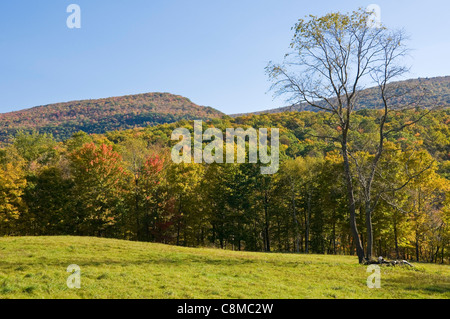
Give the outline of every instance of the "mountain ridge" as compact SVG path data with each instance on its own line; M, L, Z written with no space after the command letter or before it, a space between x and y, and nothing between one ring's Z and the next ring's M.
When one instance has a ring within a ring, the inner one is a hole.
M173 123L183 119L190 120L207 120L226 116L235 117L297 111L318 111L306 104L299 104L261 111L227 115L218 110L211 107L197 105L187 98L180 95L168 93L153 92L96 99L79 100L43 105L6 113L0 113L0 142L5 142L19 131L46 133L52 134L56 140L64 140L70 137L75 133L81 131L91 134L100 134L111 131ZM421 106L430 108L435 106L450 107L450 76L439 77L411 79L389 84L396 89L409 92L406 99L417 103L416 94L422 92L417 88L422 87L430 93L417 104ZM379 107L376 88L368 88L360 91L359 109L374 109ZM398 105L401 101L393 100L393 106Z
M0 113L0 141L5 141L9 135L13 135L21 130L28 131L36 130L40 132L53 134L57 139L62 140L79 131L84 131L88 133L103 133L107 131L175 122L184 119L209 119L226 115L211 107L197 105L185 97L168 93L155 92L96 99L80 100L43 105L6 113Z
M397 86L405 90L409 89L414 90L416 86L417 88L421 87L430 92L419 104L424 107L429 108L435 106L446 107L450 107L450 76L438 76L440 77L424 78L414 78L390 83L388 86ZM302 104L293 104L293 105L253 112L231 114L230 117L237 117L255 115L299 111L319 111L319 110L304 103ZM374 96L376 96L377 87L371 87L361 90L361 98L358 109L374 109L381 106L376 104ZM402 99L410 100L414 98L414 94L406 94ZM398 99L393 101L392 105L395 107L401 103L400 99ZM435 91L439 89L439 93Z

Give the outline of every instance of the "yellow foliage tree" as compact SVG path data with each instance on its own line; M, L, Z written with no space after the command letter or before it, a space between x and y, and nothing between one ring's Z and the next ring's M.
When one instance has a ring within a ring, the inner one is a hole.
M18 219L21 213L24 209L24 204L21 197L26 184L25 174L22 168L23 161L16 159L15 163L11 162L0 164L0 235L9 235L14 234L14 221Z

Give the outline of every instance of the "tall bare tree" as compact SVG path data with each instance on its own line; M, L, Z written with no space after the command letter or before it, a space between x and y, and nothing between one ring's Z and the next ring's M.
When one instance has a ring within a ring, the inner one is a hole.
M402 77L408 72L408 68L402 64L408 52L405 43L406 37L402 30L391 30L383 26L372 26L371 14L360 9L349 14L331 13L321 17L311 15L306 19L300 19L293 29L294 34L291 46L292 51L286 55L283 64L269 63L266 70L273 83L272 87L276 95L289 95L288 101L311 107L317 110L325 111L329 114L328 133L321 136L339 143L344 163L344 173L349 206L350 226L360 264L373 256L372 214L382 193L372 194L380 160L383 154L385 142L389 135L402 129L420 120L426 113L418 112L418 116L395 127L388 125L390 113L418 107L416 98L411 98L412 93L418 93L417 89L401 89L391 82ZM379 110L379 117L376 122L377 134L361 145L354 137L355 127L354 112L364 107L359 102L362 94L361 90L370 86L376 87ZM367 230L367 249L365 254L356 221L355 181L359 181L362 190ZM362 164L354 154L361 151L361 147L372 155ZM390 106L392 100L396 100L395 107ZM397 103L401 97L404 103Z

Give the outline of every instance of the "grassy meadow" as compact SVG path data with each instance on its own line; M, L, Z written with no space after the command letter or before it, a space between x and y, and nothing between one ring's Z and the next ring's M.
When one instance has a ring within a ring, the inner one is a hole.
M358 264L356 257L346 256L277 254L237 252L209 249L194 249L147 243L85 237L10 237L0 239L0 299L31 298L35 299L42 298L142 298L151 299L174 298L260 298L291 299L316 298L450 298L450 266L415 263L416 268L402 267L382 267L381 289L369 289L366 284L367 276L366 267ZM69 289L66 284L69 274L66 270L71 263L81 266L81 289Z

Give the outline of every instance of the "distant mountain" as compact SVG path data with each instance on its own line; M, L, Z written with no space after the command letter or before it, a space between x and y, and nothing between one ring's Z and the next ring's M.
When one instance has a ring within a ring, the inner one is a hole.
M414 79L396 82L389 84L395 91L399 93L399 97L390 101L391 105L395 107L407 103L411 103L415 102L422 107L430 108L435 106L446 107L450 107L450 76L444 76L446 77L424 78ZM375 109L383 107L379 103L379 94L377 88L371 88L360 91L357 109ZM318 109L305 104L297 104L295 105L256 112L235 114L229 116L236 117L256 114L289 112L300 111L318 111Z
M206 120L226 115L213 108L196 105L188 99L184 97L167 93L147 93L142 94L91 100L84 100L40 106L20 111L0 114L0 142L4 142L19 130L30 131L35 130L41 133L51 133L58 140L65 140L78 131L101 134L110 131L128 129L136 127L143 127L175 122L184 119L192 120L197 119ZM414 79L390 84L391 88L403 93L409 92L400 99L391 101L394 106L406 102L416 102L422 106L427 107L439 106L446 107L450 106L450 76L445 77L427 78ZM378 93L374 87L360 91L358 109L366 108L371 109L380 108ZM232 118L244 115L312 110L317 110L307 105L294 105L275 109L251 113L233 114ZM424 91L429 93L422 99L417 98Z
M225 115L217 110L210 107L199 106L184 97L167 93L149 93L92 100L84 100L40 106L29 109L13 112L0 114L0 141L6 141L8 136L13 135L20 130L28 131L35 130L42 133L51 133L60 141L68 138L78 131L83 131L87 133L102 133L109 131L162 124L175 122L184 119L201 119L205 120Z

